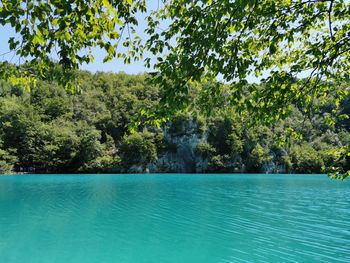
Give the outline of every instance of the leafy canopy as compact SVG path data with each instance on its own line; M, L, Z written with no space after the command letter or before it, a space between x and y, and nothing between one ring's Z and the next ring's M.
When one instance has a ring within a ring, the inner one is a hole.
M325 102L330 94L336 98L336 107L349 91L339 83L349 82L350 70L349 54L350 50L350 2L346 0L225 0L218 1L206 0L164 0L157 10L152 10L147 18L147 39L144 43L138 36L131 37L138 22L136 16L137 12L146 12L145 0L124 0L120 1L108 0L51 0L47 1L25 0L5 0L0 2L0 23L14 28L20 37L9 39L9 46L12 51L29 62L28 70L20 72L17 67L11 71L7 63L2 63L0 70L1 77L19 83L26 80L32 85L37 75L43 78L54 78L69 85L72 76L65 71L77 68L83 63L90 63L93 59L91 48L98 46L106 50L106 61L118 56L117 49L119 42L129 48L128 52L119 54L128 63L131 58L139 59L145 49L158 58L154 64L148 57L144 63L158 72L153 79L161 87L163 96L156 116L166 116L180 110L192 108L190 92L195 82L204 79L209 80L219 77L227 84L223 93L223 85L209 85L199 91L203 94L202 100L210 103L221 103L224 96L226 103L236 105L241 112L253 112L256 119L272 121L287 114L287 106L297 100L307 109L317 97ZM63 68L64 75L58 76L49 71L53 54L57 56L59 63ZM263 85L245 87L251 77L261 77ZM123 37L123 31L128 31L128 37Z
M180 108L191 104L187 97L191 81L199 81L205 76L209 78L220 77L223 81L232 85L229 94L229 102L265 115L271 111L270 118L286 115L285 106L297 99L307 105L316 97L326 98L329 93L335 93L341 100L347 92L343 87L337 88L337 84L349 80L350 68L349 56L350 48L350 2L342 0L280 0L226 0L220 1L204 0L200 1L175 0L167 2L163 9L153 13L149 18L148 32L151 36L146 45L156 55L165 54L155 66L160 73L157 79L161 84L171 108ZM247 81L252 78L261 78L266 87L250 89L251 97L247 100L241 100L246 89ZM222 94L216 87L211 87L207 95L209 101ZM170 25L164 30L157 30L165 21L170 21Z
M23 71L21 77L29 78L36 76L50 79L52 72L48 68L53 67L52 58L56 58L64 70L76 69L83 63L90 63L94 59L92 48L99 47L107 51L104 61L108 61L117 55L117 48L120 43L129 48L129 54L136 54L141 39L137 36L133 37L134 27L139 24L135 16L136 12L145 12L145 1L120 0L116 1L102 0L52 0L48 1L30 0L2 0L0 4L0 24L12 26L18 35L8 40L10 50L15 52L20 58L24 58L26 62L30 62L28 66L30 70ZM2 78L10 78L18 74L19 68L12 73L9 69L7 63L3 63L0 69ZM66 75L65 84L69 82L70 75L65 74L58 76L52 76L59 80ZM118 55L128 62L131 58L125 53ZM18 82L25 81L17 77Z

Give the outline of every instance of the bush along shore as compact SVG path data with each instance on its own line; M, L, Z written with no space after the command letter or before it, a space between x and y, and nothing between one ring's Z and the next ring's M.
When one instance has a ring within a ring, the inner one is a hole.
M323 173L330 167L335 166L345 170L350 168L349 158L341 154L341 150L350 144L350 123L346 118L330 123L329 118L335 112L331 96L326 103L317 105L317 111L305 113L298 105L290 105L288 117L271 125L256 124L248 127L233 107L219 107L210 115L202 115L199 105L197 112L195 106L191 113L178 113L169 121L157 128L150 125L140 125L136 131L131 133L129 128L133 123L135 114L146 108L156 107L161 95L158 88L147 83L145 75L129 75L122 73L98 73L94 74L79 70L78 75L81 87L80 92L70 92L53 82L41 82L30 92L19 86L12 86L5 82L0 82L0 173L108 173L181 172L185 173L248 172L279 173ZM350 98L343 102L336 114L343 117L350 112Z

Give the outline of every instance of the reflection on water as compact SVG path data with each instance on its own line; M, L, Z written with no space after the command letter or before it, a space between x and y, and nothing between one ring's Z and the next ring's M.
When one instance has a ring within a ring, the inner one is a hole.
M350 182L332 181L322 175L169 175L33 175L0 177L0 262L62 262L66 263L115 262L318 262L350 262Z

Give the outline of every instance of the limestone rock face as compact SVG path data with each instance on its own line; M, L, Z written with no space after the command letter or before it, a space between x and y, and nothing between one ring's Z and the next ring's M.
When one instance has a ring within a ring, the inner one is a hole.
M159 156L158 160L148 166L150 172L167 172L190 173L196 173L205 172L208 165L208 161L196 155L195 151L196 147L200 140L203 140L203 134L198 133L198 125L193 121L188 121L180 131L176 133L171 132L170 128L164 128L164 138L167 144L172 145L176 148L171 151L167 151Z
M216 172L239 173L250 172L247 170L246 163L242 156L231 157L223 163L223 167L218 170L217 167L211 165L209 160L196 152L196 148L199 143L207 142L208 135L199 128L197 122L192 120L184 121L175 128L168 126L163 129L164 139L165 142L169 147L160 153L159 152L157 160L142 167L140 166L133 166L129 168L127 172L136 173L205 173ZM276 153L270 153L274 156L271 160L263 164L258 172L267 173L285 173L289 172L285 165L281 164ZM281 155L287 154L286 152Z

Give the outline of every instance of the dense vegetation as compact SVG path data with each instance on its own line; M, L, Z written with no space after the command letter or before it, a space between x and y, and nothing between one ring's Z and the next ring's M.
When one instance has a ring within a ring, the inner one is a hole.
M306 113L296 104L289 108L289 117L271 126L257 125L250 127L232 107L225 107L219 102L220 107L212 106L213 111L210 117L201 114L200 95L195 88L192 95L193 101L198 101L197 112L178 114L170 121L158 128L141 122L134 134L129 132L135 120L136 113L144 109L156 107L161 96L159 88L146 83L144 75L135 75L104 73L91 74L80 70L77 77L81 83L81 92L73 93L63 89L55 82L39 82L37 87L29 92L22 87L0 82L0 173L8 173L13 171L22 172L130 172L132 167L140 167L140 171L145 171L165 155L175 156L181 146L182 138L195 138L193 147L198 162L205 163L202 172L282 172L319 173L333 166L347 170L350 163L340 150L350 145L350 126L347 120L340 120L336 123L328 123L334 109L333 97L329 97L326 104L316 103L313 112ZM337 115L345 114L350 112L349 102L345 101ZM156 171L179 172L171 168L159 169L159 164ZM199 171L194 168L186 171ZM209 83L202 83L203 87Z
M151 4L144 0L123 0L119 1L103 0L84 1L78 0L65 1L61 0L50 1L28 0L2 0L0 4L0 25L11 27L17 34L7 39L9 50L0 53L17 55L19 67L9 71L8 65L13 59L4 58L4 63L0 63L0 78L15 83L25 83L29 86L34 86L37 79L54 79L67 87L77 87L69 71L94 60L93 47L99 47L105 51L104 61L108 61L116 57L123 58L125 63L141 59L146 66L159 73L154 80L162 90L161 106L157 112L157 116L171 116L175 110L191 107L192 102L188 97L191 82L200 80L204 77L214 79L220 76L233 89L232 104L262 115L272 121L277 117L286 115L284 107L295 99L307 104L313 97L322 98L325 92L333 92L339 102L348 92L338 88L338 84L349 80L350 72L349 56L350 52L349 38L350 34L350 2L345 0L287 0L266 0L262 1L244 0L213 1L209 0L166 0ZM251 86L253 105L240 102L241 93L245 91L244 87L251 76L263 77L263 86ZM53 56L62 67L65 74L52 74L51 70L54 65ZM216 91L215 86L210 86L207 99L222 95ZM300 79L301 74L309 76L306 81Z
M215 107L221 100L234 107L236 112L247 114L256 125L269 121L279 126L278 121L289 115L292 108L301 109L308 107L318 111L318 105L329 104L329 95L333 104L324 120L341 132L333 111L340 112L339 104L350 92L341 85L349 81L350 71L349 55L350 17L350 2L343 0L302 1L298 0L279 1L271 0L258 1L246 0L213 1L209 0L171 0L159 1L156 5L145 0L99 1L73 1L5 0L0 2L0 25L10 27L17 33L8 39L9 50L1 54L10 56L0 63L0 78L14 85L35 87L38 81L55 81L72 90L79 88L79 84L74 77L74 71L84 64L94 61L93 47L99 47L105 51L104 62L118 57L129 63L134 60L143 60L146 67L152 68L154 84L160 89L157 106L143 110L142 117L157 120L172 117L179 111L196 112L198 103L193 101L193 84L203 86L202 80L207 79L213 84L219 76L227 85L208 85L198 101L209 103L205 111L216 112ZM261 78L262 85L250 85L248 98L246 93L248 80L253 76ZM350 175L349 170L332 174L336 177L343 178ZM344 160L349 153L346 148L338 147L337 154L341 151ZM253 153L260 155L264 148L261 144ZM54 58L61 67L62 71L55 71ZM276 160L263 154L265 163ZM11 64L16 54L19 60L15 67ZM154 161L154 153L145 159ZM143 33L138 32L140 23L144 29ZM241 158L248 152L244 148Z

